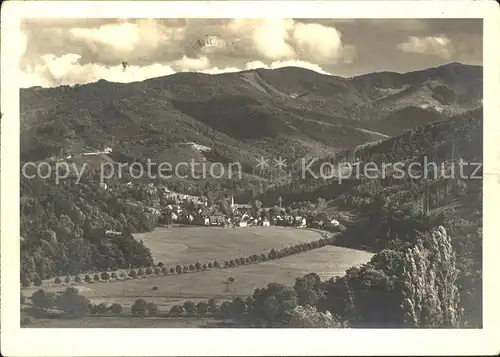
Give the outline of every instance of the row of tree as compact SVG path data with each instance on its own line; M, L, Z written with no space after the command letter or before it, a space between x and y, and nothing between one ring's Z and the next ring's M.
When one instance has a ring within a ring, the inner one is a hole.
M100 273L91 274L87 274L83 276L78 275L73 278L67 276L63 278L57 276L54 280L54 284L69 284L73 282L77 284L84 283L90 283L103 281L133 279L145 277L163 275L167 276L193 272L199 272L211 269L228 268L262 262L278 259L315 249L334 244L335 237L324 237L318 240L295 245L278 250L272 249L266 254L254 254L247 257L236 257L235 259L227 260L222 263L216 260L212 262L204 263L196 262L198 263L187 265L179 265L169 268L160 262L155 266L150 266L145 268L133 269L128 271L110 272L105 271ZM36 286L41 286L43 282L39 277L32 284ZM23 287L29 286L28 281L23 281Z

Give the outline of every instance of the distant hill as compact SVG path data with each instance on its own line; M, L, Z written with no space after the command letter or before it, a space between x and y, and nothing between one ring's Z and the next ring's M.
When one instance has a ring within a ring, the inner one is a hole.
M368 162L376 164L379 169L385 164L420 162L426 157L428 162L434 162L439 165L443 162L456 161L461 158L467 162L480 163L483 159L483 112L481 108L452 117L445 121L438 121L407 131L401 135L377 142L359 146L355 148L340 151L316 161L308 169L304 178L302 174L303 166L296 165L290 179L282 184L277 185L258 198L264 202L275 203L278 197L282 197L283 201L289 203L295 201L313 201L320 197L327 199L334 199L343 194L347 194L352 187L358 185L363 179L363 165ZM345 178L339 181L337 175L325 180L310 175L310 171L319 177L321 166L325 163L330 163L335 167L342 163L353 163L357 161L361 166L359 178L354 174L349 178Z
M334 152L399 135L406 131L432 122L447 121L451 117L482 106L482 67L453 63L439 67L403 74L388 72L373 73L351 78L345 78L320 74L303 68L289 67L271 70L262 69L214 75L198 73L181 73L128 84L111 83L103 80L87 85L21 89L21 160L42 160L48 157L83 151L89 147L99 150L108 146L113 148L112 159L123 162L152 160L158 162L167 161L173 164L188 160L191 156L224 163L240 162L248 175L253 175L257 157L283 157L291 163L304 156L327 156ZM211 149L206 151L178 144L184 142Z

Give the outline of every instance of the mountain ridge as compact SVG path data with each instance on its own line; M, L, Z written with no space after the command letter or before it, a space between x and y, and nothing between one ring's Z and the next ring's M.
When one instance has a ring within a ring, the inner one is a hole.
M287 67L275 69L260 69L214 75L201 73L180 73L126 84L109 82L104 80L84 85L21 89L21 160L26 161L43 160L52 156L81 151L86 147L103 148L112 146L115 157L143 161L149 159L158 161L172 160L174 164L188 159L191 154L179 151L172 143L192 142L212 148L210 160L241 163L250 175L258 157L283 157L291 162L305 156L322 156L402 134L408 130L437 121L446 121L453 117L480 107L482 96L482 67L452 63L447 65L402 74L394 72L379 72L348 78L326 75L299 67Z

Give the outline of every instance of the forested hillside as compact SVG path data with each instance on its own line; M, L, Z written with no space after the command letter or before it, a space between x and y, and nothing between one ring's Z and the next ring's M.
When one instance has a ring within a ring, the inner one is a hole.
M460 158L466 162L481 163L483 142L482 138L483 124L482 117L483 113L481 108L452 118L446 121L438 121L408 131L401 135L371 144L364 145L351 149L337 152L330 156L314 161L309 165L295 164L293 175L281 185L277 185L268 190L265 195L258 197L266 203L275 202L280 195L285 202L308 200L316 200L319 196L328 199L336 199L342 194L348 194L351 187L361 184L362 181L375 182L382 187L391 185L395 182L393 176L394 166L399 163L401 169L408 171L408 165L413 162L423 165L425 159L427 163L434 163L440 168L441 164L454 160L457 165ZM339 173L325 171L328 175L321 175L321 165L326 163L335 169L346 163L352 165L352 175L347 174L339 180ZM368 163L373 163L378 169L377 179L373 179L373 171L368 179L365 175L364 167ZM360 175L356 175L355 163L358 163ZM466 174L472 174L466 170L475 170L472 166L464 169ZM382 168L386 163L385 175L382 175ZM408 181L408 174L401 180L396 181ZM309 164L309 160L304 163Z
M382 139L437 120L447 120L449 116L471 110L481 105L482 83L482 67L462 65L455 63L432 69L404 74L390 73L375 73L353 78L344 78L324 75L305 69L290 67L273 70L256 70L216 75L196 73L181 73L135 83L121 84L103 81L82 86L21 89L21 156L23 160L38 160L65 152L79 152L88 147L101 149L105 146L113 147L115 153L132 159L157 160L171 157L178 160L183 158L174 143L193 141L208 147L221 158L253 165L258 155L281 155L293 162L305 154L351 148L361 144Z
M21 89L21 160L76 163L92 162L92 167L77 184L73 175L57 185L53 179L21 178L21 282L26 285L59 275L78 274L86 271L148 266L152 264L151 252L130 234L151 230L158 220L146 208L162 202L159 195L149 194L147 183L165 184L174 191L208 197L210 201L234 195L237 200L244 203L256 198L269 208L279 201L284 205L321 199L329 208L352 212L356 220L334 243L350 247L369 249L380 253L369 264L349 271L344 278L327 282L320 292L345 290L338 294L327 294L314 303L319 309L330 310L359 326L371 325L383 318L373 312L380 308L370 294L383 291L393 296L391 308L401 303L401 278L413 283L414 271L404 278L400 269L412 247L420 245L432 251L436 246L420 243L436 225L445 225L456 256L456 263L451 257L443 263L457 268L456 284L465 321L472 327L481 324L482 261L482 181L470 177L475 167L466 168L465 177L379 178L358 177L321 179L308 175L301 177L300 157L320 158L310 169L316 173L325 161L334 165L344 162L401 164L406 171L411 163L433 162L450 168L461 160L482 163L482 67L453 64L406 74L382 72L351 78L328 76L300 68L285 68L274 70L256 70L217 75L182 73L135 83L120 84L103 81L83 86ZM133 180L130 175L108 180L111 189L100 189L99 163L166 162L174 164L194 159L215 163L241 162L245 176L241 179L208 179ZM289 178L280 181L255 169L256 157L281 157L288 159ZM439 316L431 323L416 321L416 325L455 324L455 316ZM80 154L102 150L108 147L113 151L90 157ZM392 315L386 318L388 324L401 320L401 315ZM119 236L106 234L107 230L122 232ZM354 299L352 303L345 303L345 296ZM450 296L450 305L455 304L455 296ZM418 252L411 251L416 260Z
M329 280L316 294L324 297L317 302L317 308L333 312L357 326L378 326L382 323L390 327L402 323L406 318L397 301L404 298L401 282L404 278L405 254L421 241L425 245L430 236L422 233L431 231L440 225L446 228L454 254L447 263L458 269L452 286L457 289L458 299L453 303L457 313L455 326L479 327L482 323L482 192L483 130L482 109L458 116L450 121L433 123L379 143L344 152L331 158L331 162L354 162L357 157L361 166L371 161L379 164L401 162L406 170L411 163L436 163L439 169L444 164L445 171L425 176L421 169L411 171L415 176L394 178L389 171L387 177L371 178L365 176L344 179L339 183L337 177L327 181L311 178L291 183L271 190L261 197L265 202L275 202L279 196L286 202L323 200L336 209L354 213L356 219L334 243L348 247L369 249L379 253L366 265L349 270L343 278ZM445 322L438 306L429 307L436 310L424 320L416 320L409 323L423 326L436 326ZM422 264L438 264L434 259L424 260ZM461 174L458 164L465 163ZM382 316L376 311L385 311ZM433 304L428 299L425 304ZM440 268L433 268L436 273Z
M76 274L86 271L135 266L148 266L153 262L148 249L133 238L130 233L151 230L156 226L156 218L151 214L143 210L148 197L144 188L110 191L99 189L99 181L87 176L78 185L70 178L60 185L55 185L52 181L21 178L21 281L34 281L38 279L46 279L57 275ZM123 232L123 236L110 236L106 234L107 230Z

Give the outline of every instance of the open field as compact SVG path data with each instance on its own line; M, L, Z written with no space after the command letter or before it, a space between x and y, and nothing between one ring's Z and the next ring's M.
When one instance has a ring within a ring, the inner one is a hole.
M33 328L188 328L211 327L216 326L221 322L210 318L167 318L157 317L139 318L126 316L110 317L101 317L91 316L80 319L35 319L26 327Z
M222 265L226 259L227 261L240 257L247 257L254 254L268 253L272 248L279 249L301 243L315 241L321 238L321 231L306 228L302 229L287 227L279 227L273 226L267 227L230 228L193 226L183 226L174 228L158 227L153 231L134 235L137 241L142 241L149 248L156 263L163 262L169 269L178 265L189 265L198 262L202 264L218 260ZM48 289L61 286L54 284L54 278L44 280L41 288ZM91 275L102 272L94 271L85 273ZM74 275L70 279L74 281Z
M223 269L218 269L167 276L164 275L119 281L76 284L71 284L79 289L80 293L86 296L93 302L121 303L127 311L136 299L142 298L158 305L161 311L168 311L173 304L181 304L188 300L195 302L206 301L211 298L221 301L239 296L245 298L251 295L256 288L261 288L272 282L278 282L294 286L295 278L314 271L323 279L343 274L349 267L363 263L369 260L373 254L368 252L333 246L326 246L321 248L275 260ZM316 230L276 227L224 228L208 227L184 227L182 228L159 228L152 232L136 235L137 239L142 240L151 250L156 262L162 261L167 266L183 265L216 260L222 261L254 254L266 253L273 248L278 249L302 242L315 241L321 237L320 232ZM34 319L29 327L54 327L58 328L75 327L177 327L195 327L212 326L217 322L210 319L192 319L152 318L140 319L128 316L103 317L92 316L82 319ZM43 285L45 291L65 291L65 286ZM23 288L22 293L29 298L39 287ZM235 280L230 284L226 283L231 276Z
M168 308L175 303L182 303L187 300L198 301L205 301L212 297L221 300L228 299L238 296L250 296L256 288L263 287L269 283L276 282L293 285L296 277L315 272L323 278L344 274L345 270L354 265L366 262L371 258L372 254L367 252L332 246L328 246L296 255L276 260L224 269L214 269L206 271L169 276L162 276L105 283L94 283L82 285L75 285L83 295L95 302L119 303L129 307L136 299L143 298L149 301L153 301L162 308ZM38 288L22 289L25 296L31 296ZM61 291L66 288L60 286L45 289L49 291ZM228 287L225 283L229 277L234 277L234 282ZM158 286L158 290L152 290L153 286Z
M241 256L245 257L254 254L268 253L271 248L279 249L300 243L314 241L321 238L318 232L313 230L271 226L265 227L229 228L215 227L195 227L165 228L158 228L151 232L134 235L137 240L142 240L151 251L155 262L163 262L166 266L192 264L198 261L202 263L217 260L230 260Z

